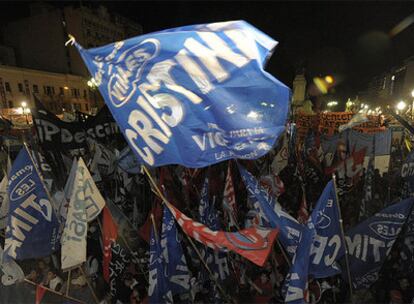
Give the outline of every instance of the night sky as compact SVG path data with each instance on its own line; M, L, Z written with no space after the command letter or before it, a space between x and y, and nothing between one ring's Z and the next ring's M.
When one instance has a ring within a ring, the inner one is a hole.
M305 2L212 1L208 2L198 1L185 1L181 2L171 1L158 2L134 1L125 2L95 1L82 1L82 5L96 5L100 3L108 7L110 11L115 11L141 24L145 33L183 25L244 19L280 42L266 69L290 87L296 70L305 68L308 80L317 75L323 76L329 74L334 75L338 82L334 94L341 100L355 95L360 90L365 89L370 78L400 63L406 58L414 54L414 24L393 37L389 35L390 30L405 18L414 13L414 2L340 2L336 1L324 2L309 1ZM28 2L18 3L0 2L0 23L28 14ZM69 4L79 5L79 1L69 2L53 2L57 5Z

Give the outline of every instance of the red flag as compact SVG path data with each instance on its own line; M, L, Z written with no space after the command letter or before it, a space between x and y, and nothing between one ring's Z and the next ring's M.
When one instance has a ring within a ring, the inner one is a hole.
M150 234L152 226L151 214L153 214L155 222L156 223L161 225L162 221L162 218L163 214L161 206L160 199L156 198L155 202L153 207L149 213L147 218L145 222L138 230L138 232L139 236L149 244L150 242Z
M237 223L237 210L236 203L235 194L231 173L231 163L229 163L225 183L225 185L223 197L223 205L224 209L228 215L230 221L230 225L235 226L235 223Z
M37 285L36 288L35 300L35 304L40 304L41 301L44 296L44 295L46 291L46 290L43 286L39 285Z
M112 251L111 247L113 242L117 239L118 235L118 228L111 214L110 210L106 206L103 209L103 225L102 229L103 239L103 276L106 282L109 282L110 277L109 266L111 261L112 255Z
M178 223L186 234L203 244L213 249L227 249L235 252L239 254L254 263L260 266L264 265L272 249L273 244L278 234L278 230L273 229L251 228L245 229L235 232L213 231L206 226L189 218L173 206L169 204L168 206Z

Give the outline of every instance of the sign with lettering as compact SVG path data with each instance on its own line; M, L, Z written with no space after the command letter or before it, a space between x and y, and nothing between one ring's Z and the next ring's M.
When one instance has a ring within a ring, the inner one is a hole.
M308 115L302 114L297 116L296 121L295 121L297 125L299 138L304 138L308 132L309 129L319 130L323 134L331 136L339 132L339 126L347 124L354 117L355 113L349 112L330 112L326 113L322 113L314 115ZM381 116L371 115L366 115L367 121L359 124L351 129L363 133L373 133L378 132L385 131L385 127L381 126Z
M182 27L136 37L101 47L85 50L80 45L76 45L90 72L98 85L99 89L132 149L142 163L151 166L159 166L167 164L181 164L187 167L202 167L232 158L255 159L267 153L284 130L289 106L290 89L262 69L276 44L274 40L244 21L231 21L227 22Z
M47 194L45 187L26 148L22 148L14 162L9 178L8 193L9 191L9 215L7 223L4 256L5 262L11 258L16 259L25 259L41 257L49 255L55 250L58 245L58 240L59 223Z
M410 198L390 206L382 210L347 232L345 237L349 254L349 259L352 281L354 288L369 288L378 278L379 272L383 263L390 252L410 213L414 200Z
M111 116L108 109L105 107L95 116L88 117L88 119L84 122L66 122L61 120L55 115L47 110L38 99L35 95L35 107L31 110L39 141L45 149L58 149L60 150L81 148L86 146L86 137L88 136L98 140L106 140L112 136L119 133L119 130L117 125Z

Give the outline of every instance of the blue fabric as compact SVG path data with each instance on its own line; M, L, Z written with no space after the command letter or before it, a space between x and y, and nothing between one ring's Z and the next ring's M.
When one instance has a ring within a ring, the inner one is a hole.
M54 211L53 206L49 200L45 187L30 157L26 148L22 148L19 153L13 164L9 179L9 183L8 187L10 205L5 238L4 258L6 262L12 258L18 260L43 257L49 255L59 248L59 222Z
M128 173L133 174L139 174L141 171L141 165L138 160L137 158L129 146L126 146L120 153L120 154L117 159L118 166L123 170Z
M259 215L263 218L262 221L263 222L270 227L277 228L279 229L279 235L278 237L281 243L292 258L295 253L297 245L298 245L303 227L299 222L283 210L280 205L275 200L260 184L256 178L242 166L239 164L239 171L248 191L249 199L252 201L255 208Z
M142 163L151 166L160 166L168 164L179 164L189 167L203 167L232 158L255 159L264 155L271 149L279 135L284 131L289 107L290 89L265 71L263 67L277 43L269 37L244 21L226 22L182 27L144 35L104 46L87 50L76 44L79 51L108 106L134 152Z
M346 237L349 255L349 263L352 281L354 288L368 288L378 279L379 273L383 263L391 250L393 245L397 238L410 213L414 200L410 198L390 206L375 214L346 233Z
M148 290L149 302L154 304L163 303L173 303L172 297L172 293L169 287L167 275L165 274L164 267L164 259L162 254L162 250L159 237L158 240L155 236L154 228L152 227L151 231L150 240L150 250L149 273L149 286Z
M344 252L344 248L342 241L339 219L338 204L336 200L336 196L333 181L330 181L325 188L316 205L310 217L315 230L310 257L310 266L309 273L316 278L323 278L335 275L341 272L341 271L336 262L338 256L342 256Z
M170 210L164 206L164 212L161 237L161 246L163 258L164 259L165 275L168 277L169 285L172 294L176 294L188 292L190 287L189 284L190 276L186 261L180 241L175 220Z
M298 247L289 272L286 277L284 285L285 295L285 303L292 303L296 304L307 303L305 300L309 271L310 253L311 248L312 240L314 236L314 228L310 219L309 218L308 223L304 228Z
M218 231L222 229L219 221L217 212L214 206L214 204L210 203L208 191L209 187L209 182L207 177L206 177L200 194L201 198L199 208L199 218L200 222L208 227L214 231ZM205 260L212 272L216 277L219 281L225 279L229 274L229 270L227 260L226 253L214 250L210 248L204 247L202 250ZM204 272L202 274L202 280L209 280L208 273Z

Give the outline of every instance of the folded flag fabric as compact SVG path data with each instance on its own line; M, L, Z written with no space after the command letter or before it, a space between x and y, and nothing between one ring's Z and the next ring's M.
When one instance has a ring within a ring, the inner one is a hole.
M274 229L249 228L234 232L214 231L202 224L193 220L185 215L173 206L169 204L168 207L183 230L187 235L201 243L215 250L230 250L239 254L254 263L260 266L264 265L272 249L273 244L278 234L278 230Z

